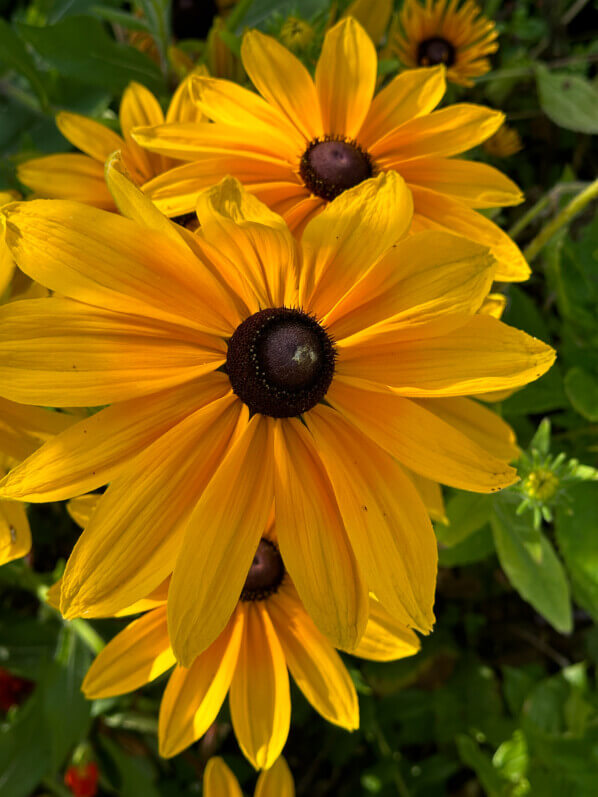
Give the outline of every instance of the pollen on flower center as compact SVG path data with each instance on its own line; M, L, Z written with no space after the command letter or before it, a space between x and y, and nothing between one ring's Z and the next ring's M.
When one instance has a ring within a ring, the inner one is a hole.
M417 52L417 60L420 66L435 66L441 64L448 66L452 66L455 62L455 49L453 45L445 39L438 37L435 37L424 40L419 44Z
M263 600L277 591L285 575L285 568L277 546L267 539L261 539L245 582L241 596L241 600L246 601Z
M228 345L226 369L233 391L249 408L251 412L279 418L296 416L306 412L322 400L330 385L334 371L335 354L333 344L323 327L314 319L300 310L282 307L259 311L245 320L235 331Z
M355 142L337 138L326 137L324 140L316 139L310 143L300 162L300 174L307 188L314 194L328 201L332 200L346 190L373 176L374 172L371 157Z

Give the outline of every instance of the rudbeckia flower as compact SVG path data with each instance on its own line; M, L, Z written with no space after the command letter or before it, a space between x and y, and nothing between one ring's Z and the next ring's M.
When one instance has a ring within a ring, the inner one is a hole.
M204 797L242 797L242 792L235 776L221 757L213 757L208 762L205 769L203 779L203 791ZM295 797L295 789L292 775L284 758L280 757L269 769L261 772L257 781L254 797Z
M243 64L259 95L231 82L207 77L195 77L192 88L198 107L213 123L166 124L138 129L133 135L140 144L154 152L189 162L145 183L144 190L167 216L176 217L194 210L198 194L230 173L283 218L297 234L335 198L346 190L378 174L395 170L406 180L415 202L412 230L443 229L487 245L498 260L496 279L506 281L527 279L530 270L517 246L498 226L473 209L519 204L523 197L516 185L499 171L485 164L451 157L471 149L492 135L504 121L504 114L473 104L456 104L434 112L445 91L445 67L411 70L397 76L374 97L377 74L377 55L371 39L354 19L344 19L326 34L314 81L302 63L275 39L253 30L245 35L241 50Z
M485 493L514 483L517 473L487 449L483 429L494 417L466 395L520 386L548 370L555 356L549 346L488 316L477 314L495 275L495 262L485 246L435 230L397 240L411 225L411 194L400 176L388 171L341 195L307 225L298 243L282 219L230 178L198 197L198 234L172 223L119 171L117 159L107 168L107 180L124 217L72 202L38 200L6 206L6 240L21 269L62 296L14 304L0 310L0 388L11 400L53 406L108 406L44 446L3 481L0 495L27 501L61 500L112 482L66 565L60 608L67 617L114 612L150 593L174 570L169 599L170 631L177 659L186 667L229 622L273 502L282 557L308 613L338 647L350 648L358 643L367 619L369 590L399 622L427 633L432 628L437 549L433 530L419 495L400 463L429 479Z
M26 458L50 438L66 429L74 420L72 416L35 407L26 406L0 398L0 476L4 476L12 466ZM31 548L31 533L24 506L18 502L0 499L0 565L27 555Z
M348 730L359 727L359 710L356 690L340 656L317 628L305 610L287 573L270 526L260 541L237 604L224 630L188 667L176 666L170 677L162 699L159 718L159 747L162 757L174 756L200 738L214 722L228 693L233 728L243 753L256 768L269 768L279 756L286 742L290 725L291 711L288 670L312 707L330 722ZM168 638L166 599L162 604L133 621L99 653L81 686L88 699L119 695L140 687L171 669L176 660ZM370 600L368 625L354 655L381 661L397 660L415 654L419 648L419 641L414 633L391 618L374 598ZM129 607L129 613L138 612L139 604Z
M189 96L190 80L189 76L179 86L174 94L165 117L158 101L150 91L141 84L133 82L126 88L121 101L119 118L122 136L100 123L84 116L69 112L58 112L56 123L62 134L80 153L55 154L32 159L21 164L17 169L19 180L41 197L72 199L115 212L116 207L104 180L104 166L108 157L116 151L121 151L123 159L133 180L139 185L177 165L177 160L152 154L138 145L131 135L132 129L140 125L198 121L202 115Z
M413 68L443 64L447 67L447 77L451 82L465 86L474 86L473 79L488 72L492 68L487 56L498 50L498 34L494 22L483 16L477 3L473 0L466 0L461 6L461 0L424 0L424 5L418 0L405 0L399 19L402 30L397 36L396 44L399 57L405 66Z

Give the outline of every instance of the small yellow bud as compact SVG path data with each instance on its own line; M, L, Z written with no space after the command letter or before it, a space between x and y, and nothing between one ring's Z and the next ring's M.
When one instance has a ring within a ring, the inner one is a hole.
M289 17L283 25L280 34L281 42L289 49L293 51L306 48L312 41L314 37L314 29L307 22L295 17Z
M525 492L530 498L545 502L550 500L555 494L559 485L559 478L551 471L543 468L539 468L530 473L525 480L523 487Z

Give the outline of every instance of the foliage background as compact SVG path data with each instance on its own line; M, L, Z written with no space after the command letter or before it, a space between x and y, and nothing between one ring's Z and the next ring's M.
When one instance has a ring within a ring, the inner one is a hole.
M315 714L295 688L293 695L293 725L285 754L295 775L298 795L375 795L519 797L523 795L594 797L598 790L598 629L598 504L593 467L598 466L598 222L590 203L540 249L532 242L534 276L524 286L507 285L507 321L556 346L560 360L545 377L498 405L499 412L516 428L521 447L529 452L520 465L522 483L497 496L476 496L447 490L449 525L436 524L441 551L436 630L413 660L381 665L345 657L360 694L361 730L352 734L333 728ZM250 794L256 777L237 749L225 708L217 724L201 742L169 762L157 756L156 721L162 681L124 698L86 702L78 688L95 650L124 625L116 620L65 623L42 601L47 587L58 577L78 532L61 504L28 507L34 540L32 556L0 568L0 665L36 684L27 700L0 717L0 796L67 795L62 776L69 762L89 758L99 761L101 795L164 797L200 794L202 769L211 753L223 755ZM525 248L598 173L598 153L593 135L598 132L598 4L589 0L489 0L481 5L500 27L500 50L493 59L494 69L469 90L451 88L445 101L479 102L504 110L525 144L522 152L498 162L480 150L475 156L499 167L520 184L528 197L522 207L497 211L493 216ZM113 0L0 0L0 188L18 189L15 165L37 154L69 150L52 119L60 108L90 115L115 128L120 95L130 80L142 82L166 103L173 76L127 42L130 30L147 30L156 38L166 64L170 6L165 0L135 0L134 6ZM219 41L235 53L244 27L257 26L277 36L289 13L311 22L317 37L300 54L312 68L326 23L348 3L331 4L326 0L243 0L230 17ZM530 496L527 473L540 467L558 472L558 495L519 508ZM207 55L203 41L184 41L179 46L199 59ZM399 65L388 52L380 63L383 76L393 75Z

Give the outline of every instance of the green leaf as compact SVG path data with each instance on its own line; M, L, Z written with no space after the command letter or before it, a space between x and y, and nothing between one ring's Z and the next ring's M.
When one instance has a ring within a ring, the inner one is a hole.
M101 746L114 762L119 777L118 790L119 797L137 797L141 795L145 797L160 797L160 793L153 784L155 774L148 759L130 755L124 751L121 747L107 737L103 735L100 739Z
M436 533L439 543L451 547L461 543L472 534L480 529L489 521L492 508L492 498L486 495L463 492L457 492L446 502L446 512L449 523L446 525L436 524Z
M591 422L598 422L598 378L582 368L578 367L574 367L567 372L564 382L565 390L573 407L578 413Z
M544 112L555 124L566 129L578 132L592 134L598 133L598 89L582 76L572 74L551 72L544 67L538 66L536 70L536 79L539 98L541 107Z
M578 603L598 621L598 521L596 484L582 483L569 487L568 492L571 503L557 507L555 519L556 537L559 548L567 567L571 579L574 595Z
M47 107L48 102L45 85L34 63L23 42L12 27L5 20L0 18L0 63L14 69L26 78L38 97L43 108Z
M139 5L143 11L144 17L147 21L148 27L154 38L157 44L164 64L170 37L170 3L166 0L138 0Z
M501 744L496 751L493 757L492 762L495 768L507 779L517 784L525 776L528 767L529 759L527 744L526 739L521 729L517 729L511 738Z
M482 785L489 797L505 797L508 793L508 785L501 777L494 767L491 760L488 755L483 752L476 741L468 736L462 734L457 736L456 740L458 752L461 759L465 764L475 771Z
M491 530L488 524L467 537L461 542L447 548L440 547L439 552L439 565L442 567L452 567L461 566L474 563L482 560L494 553L494 544Z
M99 86L117 93L122 92L130 81L138 81L157 93L163 88L162 77L157 66L149 57L132 47L115 42L106 32L99 21L85 16L70 16L52 26L40 27L19 24L18 29L21 34L49 64L65 76L75 78L90 85Z
M529 446L531 450L534 450L544 455L548 455L550 450L551 432L551 423L549 418L544 418L540 423L533 437Z
M101 18L113 23L118 24L129 30L143 32L148 32L149 28L147 21L132 14L115 9L108 6L97 5L92 7L92 12Z
M51 767L51 758L49 741L46 735L51 730L40 725L42 695L36 692L25 705L20 708L14 723L3 725L0 731L0 794L12 797L28 797L35 792L35 788Z
M497 553L502 567L514 588L557 630L566 634L572 630L572 614L568 582L562 565L549 541L539 532L534 533L525 517L516 515L515 506L507 503L504 499L497 499L491 524ZM537 542L532 542L537 535Z

